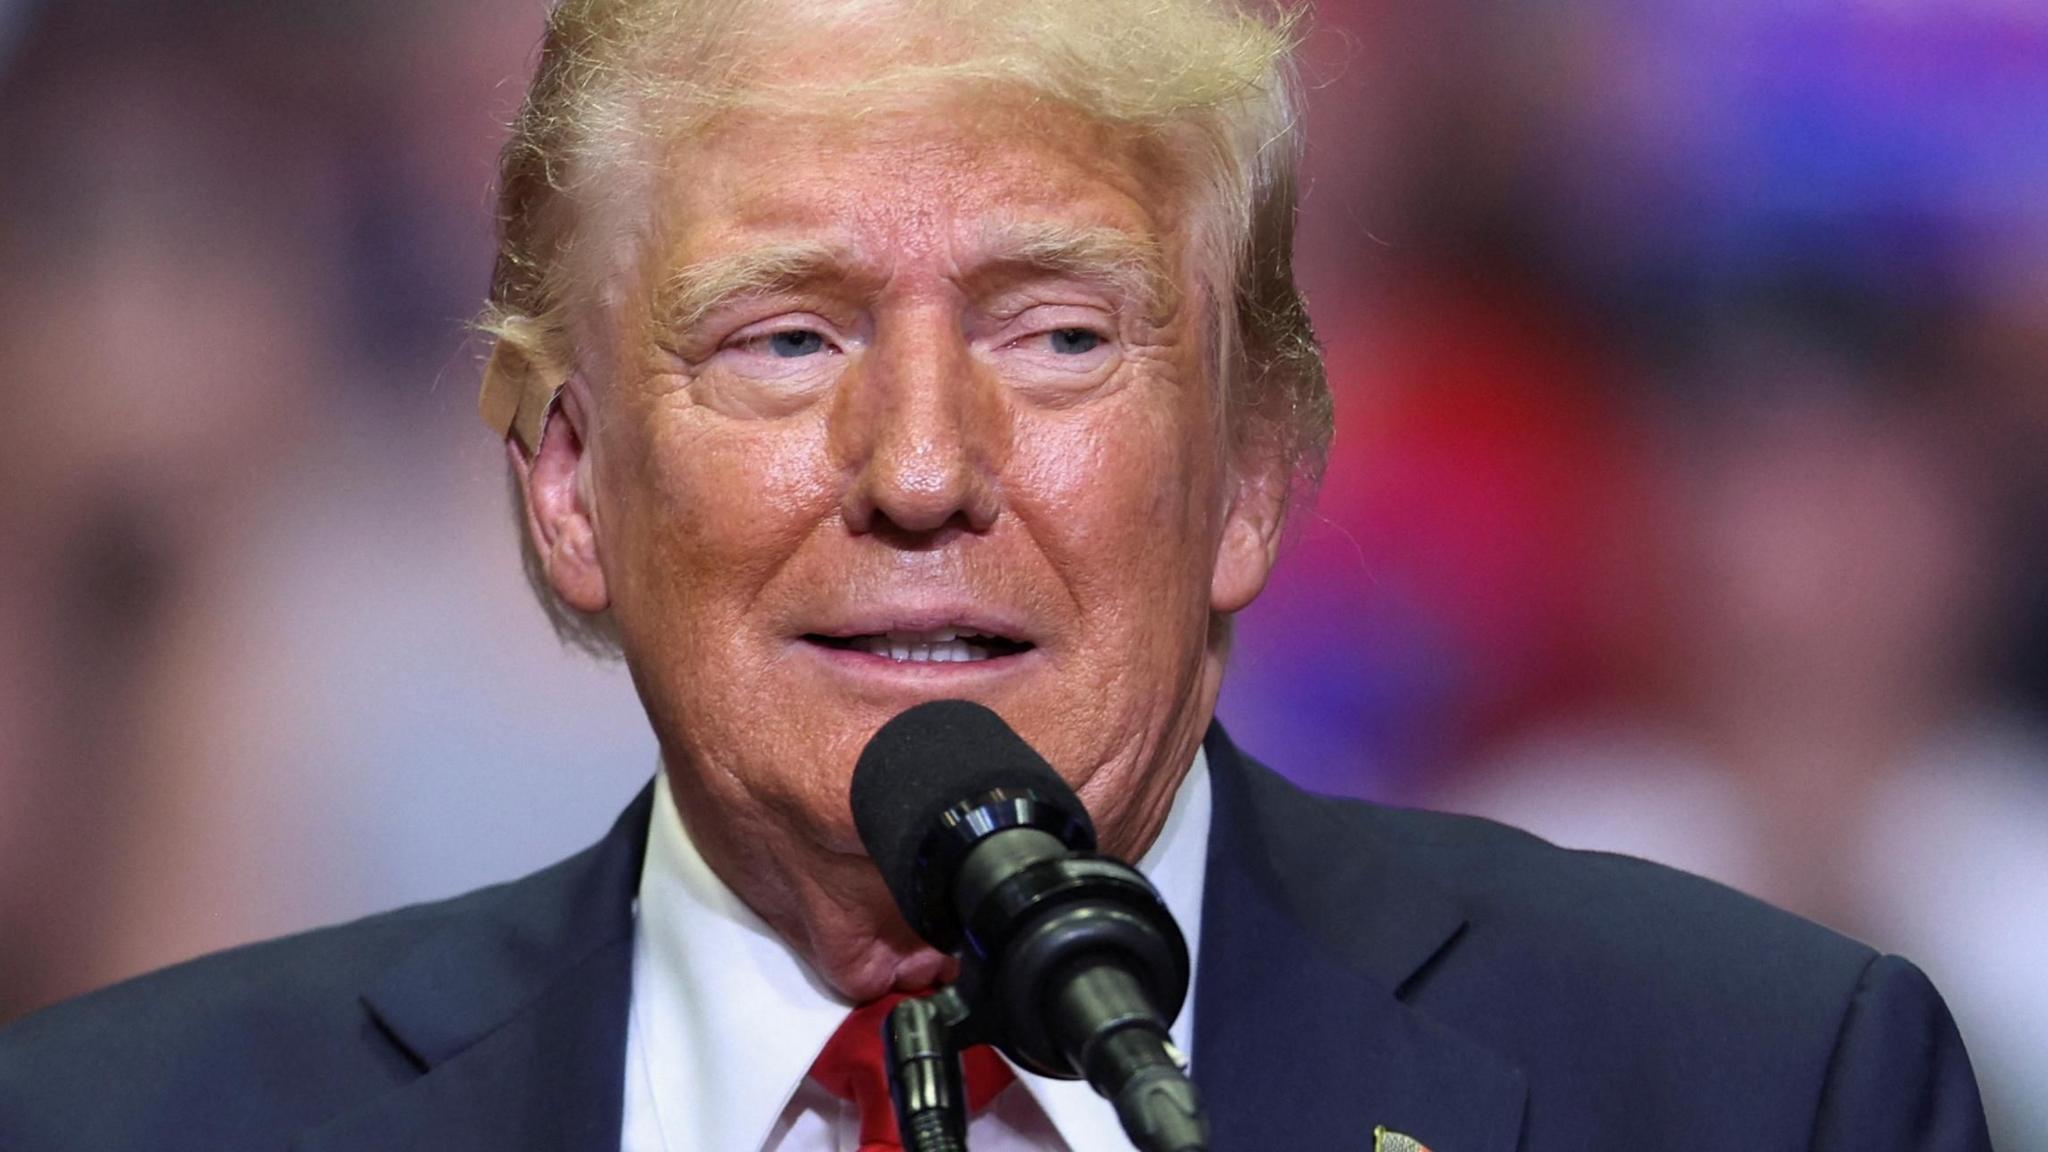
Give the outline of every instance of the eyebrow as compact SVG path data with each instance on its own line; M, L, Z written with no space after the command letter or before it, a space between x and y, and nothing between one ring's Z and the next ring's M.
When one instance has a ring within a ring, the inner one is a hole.
M1155 241L1115 227L1077 225L1030 221L996 223L984 229L979 238L977 262L987 271L1061 276L1093 282L1138 305L1145 317L1157 319L1174 308L1179 298L1163 251Z
M1011 220L985 226L975 244L973 279L1041 275L1067 277L1092 282L1138 304L1147 318L1157 318L1174 308L1179 298L1162 251L1157 243L1114 227ZM777 241L689 264L665 278L657 288L654 302L655 318L666 332L688 331L716 309L735 300L771 295L821 280L842 279L865 263L847 246L831 241Z
M768 295L837 274L854 265L852 254L841 245L820 241L793 241L766 244L688 265L664 279L657 289L654 302L656 319L667 331L687 331L713 310L736 299Z

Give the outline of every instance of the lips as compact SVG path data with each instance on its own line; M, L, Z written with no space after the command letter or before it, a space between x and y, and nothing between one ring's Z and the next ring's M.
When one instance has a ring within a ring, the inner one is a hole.
M800 640L831 655L860 664L903 667L920 666L979 666L990 669L1037 649L1041 636L1029 612L1002 606L981 598L921 598L836 605L799 620Z
M1029 642L996 632L971 627L946 625L933 628L895 628L842 635L811 633L804 636L805 641L836 649L859 652L901 663L975 663L1019 654L1033 647Z

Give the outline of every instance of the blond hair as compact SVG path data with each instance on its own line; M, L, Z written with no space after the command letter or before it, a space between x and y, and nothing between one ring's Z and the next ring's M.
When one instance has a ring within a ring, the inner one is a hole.
M1021 91L1156 139L1174 153L1188 179L1190 271L1206 307L1207 345L1229 445L1283 459L1303 486L1319 474L1330 431L1330 398L1306 311L1291 274L1300 142L1291 52L1295 16L1282 9L1263 15L1234 0L564 0L551 13L536 75L501 161L498 252L482 329L493 342L479 407L495 430L537 450L554 398L579 363L573 306L596 298L605 270L577 230L593 218L651 211L665 149L687 145L691 130L724 108L765 103L794 109L859 107L937 88ZM593 653L617 652L609 616L578 613L557 599L526 533L520 532L527 575L560 636ZM799 83L771 75L779 63L821 42L835 45L844 76L810 58ZM814 34L809 42L785 36L791 26Z

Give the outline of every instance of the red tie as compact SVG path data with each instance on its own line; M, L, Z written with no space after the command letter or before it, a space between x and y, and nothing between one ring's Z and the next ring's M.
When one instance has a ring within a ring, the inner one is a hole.
M856 1103L860 1117L860 1152L898 1152L901 1147L884 1061L882 1030L886 1015L904 995L894 994L855 1008L828 1041L810 1070L810 1076L837 1097ZM962 1061L970 1112L979 1112L1016 1078L1007 1063L989 1046L976 1046L963 1052Z

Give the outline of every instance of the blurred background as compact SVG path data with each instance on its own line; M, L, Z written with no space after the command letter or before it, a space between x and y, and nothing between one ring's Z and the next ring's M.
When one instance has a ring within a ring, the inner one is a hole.
M1314 788L1499 816L1569 845L1616 849L1698 870L1922 962L1947 993L1977 1060L2003 1149L2048 1147L2048 7L2033 0L1324 0L1306 45L1311 149L1300 267L1339 393L1338 439L1328 476L1267 596L1244 616L1223 712L1242 744ZM473 412L479 349L465 334L488 277L493 158L531 67L543 0L0 0L0 1018L202 951L453 892L527 871L592 842L654 769L654 746L623 672L559 650L520 579L500 450Z

